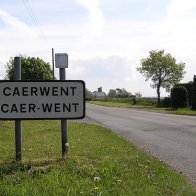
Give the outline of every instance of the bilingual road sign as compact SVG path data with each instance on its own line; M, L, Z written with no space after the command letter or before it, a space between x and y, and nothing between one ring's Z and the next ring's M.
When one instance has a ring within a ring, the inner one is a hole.
M0 83L0 119L8 120L15 119L82 119L85 115L85 82L78 80L54 81L10 81L2 80Z

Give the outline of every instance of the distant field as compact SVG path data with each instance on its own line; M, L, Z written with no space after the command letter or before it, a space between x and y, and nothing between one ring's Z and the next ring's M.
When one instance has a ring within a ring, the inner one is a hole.
M69 153L65 159L61 159L61 144L60 121L22 121L23 133L23 160L20 164L13 161L15 156L14 139L14 123L10 121L0 121L0 195L88 195L117 195L121 196L130 195L196 195L196 191L188 182L186 178L171 169L163 163L153 159L149 156L138 150L132 145L117 136L109 130L99 126L75 123L69 123Z

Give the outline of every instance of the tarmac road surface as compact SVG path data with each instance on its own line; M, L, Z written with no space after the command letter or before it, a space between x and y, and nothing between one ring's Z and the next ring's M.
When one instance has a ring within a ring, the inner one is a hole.
M93 121L106 127L112 130L125 139L148 152L152 155L161 160L185 175L196 185L196 117L188 116L173 115L169 114L145 111L140 110L136 109L104 107L91 104L86 104L86 116L91 122Z

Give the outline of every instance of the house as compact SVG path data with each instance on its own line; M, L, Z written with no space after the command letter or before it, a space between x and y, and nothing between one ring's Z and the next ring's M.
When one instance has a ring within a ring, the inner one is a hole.
M93 98L102 99L106 97L106 95L103 91L102 93L102 87L99 87L98 90L99 91L95 91L91 93L93 97Z

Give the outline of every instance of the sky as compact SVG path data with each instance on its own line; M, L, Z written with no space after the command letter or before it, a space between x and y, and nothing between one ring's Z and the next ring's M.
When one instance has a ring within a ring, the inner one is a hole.
M91 91L96 91L98 87L102 87L103 91L108 93L109 89L124 88L133 94L139 92L148 97L156 96L156 90L150 87L151 81L145 81L145 78L135 69L141 66L140 62L142 58L147 58L150 50L160 50L164 49L165 53L169 53L176 58L177 63L184 62L186 73L182 82L188 82L193 80L194 73L196 75L196 0L93 0L32 0L0 0L0 79L5 79L5 66L9 59L20 54L33 57L38 57L52 64L52 47L56 53L68 53L69 57L69 67L66 71L67 79L80 80L84 80L87 88ZM59 79L59 73L57 67L55 70L55 76ZM161 96L169 95L161 88Z

